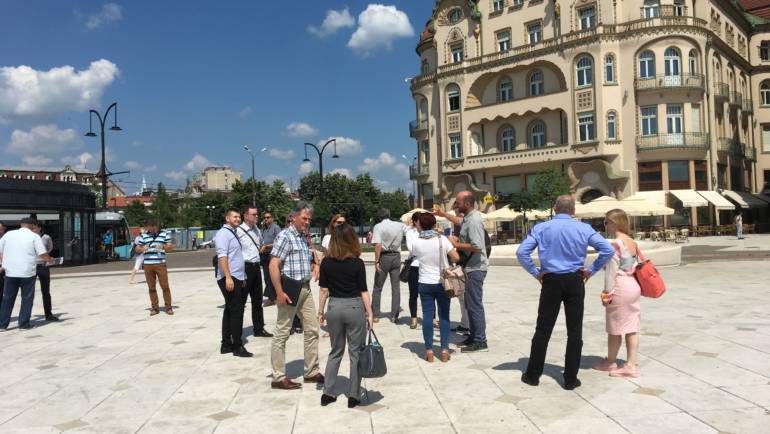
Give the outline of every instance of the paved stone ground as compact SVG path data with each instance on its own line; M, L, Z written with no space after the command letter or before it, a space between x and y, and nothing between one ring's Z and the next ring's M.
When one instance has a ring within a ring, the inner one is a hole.
M359 409L347 410L344 398L328 407L319 407L321 391L308 384L300 391L274 391L269 388L269 340L250 338L246 345L256 356L251 360L218 354L221 298L210 271L171 273L177 315L148 317L146 287L127 285L127 276L61 277L53 279L54 305L64 321L21 332L15 327L0 335L0 388L5 398L0 410L0 432L241 432L279 433L352 432L638 432L737 433L766 432L770 422L770 324L767 262L732 262L691 264L663 270L670 291L660 300L642 300L640 379L614 379L588 368L605 353L604 314L598 298L601 279L592 279L587 289L582 378L583 387L567 392L559 386L566 336L562 315L555 330L548 355L546 371L537 389L523 384L518 380L527 360L535 320L539 289L519 267L493 267L486 282L486 299L490 352L471 355L454 352L449 364L423 362L421 331L383 321L376 328L386 351L389 374L381 379L364 381L372 403ZM301 377L301 337L293 336L288 344L289 375ZM329 340L321 339L321 364L325 366ZM275 317L274 307L266 309L270 329ZM43 307L37 302L33 312L39 321ZM453 301L452 317L458 319L459 309ZM389 296L383 296L383 306L389 306ZM340 374L348 375L344 362ZM337 383L343 391L347 381Z

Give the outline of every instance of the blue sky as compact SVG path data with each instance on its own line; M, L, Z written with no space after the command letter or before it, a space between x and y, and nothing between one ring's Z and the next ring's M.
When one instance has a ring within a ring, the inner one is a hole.
M352 175L368 170L386 189L411 189L402 153L411 158L417 149L408 135L407 122L414 117L414 106L405 79L419 72L419 60L413 48L435 2L428 0L408 0L379 3L306 0L292 2L238 1L80 1L0 0L0 166L31 166L62 167L65 163L97 170L99 162L99 139L82 137L88 129L88 107L103 111L111 101L118 101L118 121L124 132L107 132L108 170L131 170L131 174L118 176L128 191L136 190L144 174L150 184L162 181L173 187L182 187L186 178L209 163L230 165L250 176L251 162L242 145L249 144L257 153L256 178L280 178L296 183L309 167L300 165L304 154L302 143L339 137L341 159L325 159L325 171L339 169ZM276 6L290 4L294 7L281 10Z

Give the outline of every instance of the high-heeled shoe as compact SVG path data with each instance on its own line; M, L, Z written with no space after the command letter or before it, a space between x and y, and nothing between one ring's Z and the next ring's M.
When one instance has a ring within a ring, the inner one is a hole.
M449 351L445 349L441 351L440 361L443 363L445 363L449 361L450 357Z
M427 350L425 356L425 360L430 363L433 363L434 361L434 354L433 350Z
M321 399L321 404L322 406L326 406L331 403L336 402L337 398L333 396L325 394L322 394Z

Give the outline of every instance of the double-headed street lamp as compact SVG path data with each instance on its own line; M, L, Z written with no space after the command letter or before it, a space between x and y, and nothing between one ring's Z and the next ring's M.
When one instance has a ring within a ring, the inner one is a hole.
M320 198L323 199L324 193L324 189L323 185L324 181L323 172L323 154L329 144L333 142L334 144L334 153L332 157L333 159L339 158L336 147L336 139L334 138L329 140L319 149L315 144L309 143L304 143L305 155L303 162L311 162L307 155L307 150L308 146L312 147L317 152L319 159L320 190L319 193Z
M255 156L248 145L244 145L244 150L249 153L251 157L252 177L252 206L256 207L256 190L255 167ZM268 149L263 147L260 152L264 152Z
M107 109L102 117L100 113L93 109L89 110L89 132L84 135L87 137L96 137L96 135L93 131L92 124L93 115L96 115L99 121L100 126L101 148L101 162L99 172L97 175L101 180L103 209L108 209L107 185L108 179L110 175L129 173L129 171L115 172L107 173L105 158L105 121L106 121L110 111L114 109L114 121L113 126L108 129L112 131L123 131L117 124L117 103L113 102Z

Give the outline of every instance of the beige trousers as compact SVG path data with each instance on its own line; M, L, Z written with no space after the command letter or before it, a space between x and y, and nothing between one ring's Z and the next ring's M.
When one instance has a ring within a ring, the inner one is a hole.
M304 376L309 377L320 373L318 351L319 326L316 308L309 285L307 284L302 289L296 306L286 305L277 305L277 319L271 349L271 358L273 381L280 381L286 377L285 366L285 347L290 333L290 329L295 315L299 316L302 323L304 334Z

